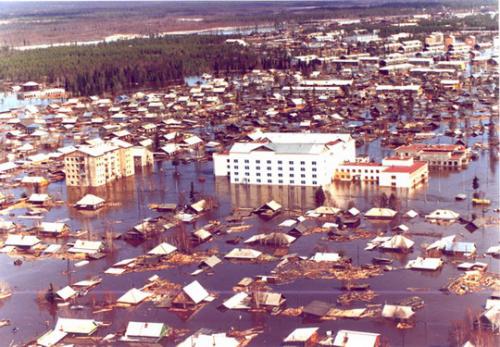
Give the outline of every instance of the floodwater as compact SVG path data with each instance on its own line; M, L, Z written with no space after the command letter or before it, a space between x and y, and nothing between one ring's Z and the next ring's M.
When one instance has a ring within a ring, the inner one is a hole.
M129 321L163 322L177 329L188 329L190 334L203 327L223 331L233 328L241 330L259 325L265 331L252 341L251 346L277 346L294 328L319 325L322 334L329 330L350 329L382 333L392 346L450 346L450 332L454 323L465 319L469 311L480 312L491 290L462 296L442 293L439 289L460 272L450 261L439 271L429 273L399 269L364 281L378 294L373 303L394 303L417 294L425 300L424 308L416 312L416 328L398 331L393 322L380 319L339 320L320 322L305 322L299 317L286 317L240 311L220 311L216 308L232 294L232 287L243 277L269 274L278 261L255 264L237 264L226 261L215 267L213 275L204 274L194 277L189 275L198 265L186 265L164 270L124 274L120 276L104 275L103 271L119 260L143 254L162 241L174 242L175 228L137 246L119 240L114 241L112 254L77 269L72 261L51 259L25 260L21 266L14 266L12 257L0 254L0 279L11 286L14 295L0 303L0 319L11 319L11 327L0 328L0 344L25 343L36 338L54 326L58 317L91 318L113 324L96 331L99 336L123 330ZM189 203L191 182L199 196L212 196L218 201L218 208L204 215L193 225L186 226L187 231L198 228L212 220L222 220L235 208L253 208L271 199L281 202L286 208L306 211L314 207L314 192L312 188L265 186L232 186L225 178L214 179L211 162L181 164L177 167L181 175L175 179L173 166L167 161L155 163L153 167L99 189L66 188L64 181L51 184L47 192L66 202L63 206L54 207L44 216L46 221L65 220L73 230L89 230L89 239L102 239L105 230L123 233L145 218L160 215L147 208L148 204L164 202ZM428 183L413 190L395 190L401 201L401 212L413 209L423 216L437 208L449 208L464 215L483 214L482 209L470 206L473 175L480 177L480 188L492 202L485 216L496 215L491 209L499 206L499 165L487 150L464 171L433 171ZM92 315L92 304L111 303L132 287L141 288L153 274L185 286L196 278L208 291L217 293L218 298L190 317L183 317L148 303L129 308L116 308L110 312ZM435 237L413 236L416 246L414 251L407 255L364 251L367 240L336 242L326 239L325 234L313 234L298 239L289 250L307 256L318 250L344 253L352 258L354 265L370 263L373 256L386 256L394 259L394 266L400 267L420 255L421 244L433 242ZM422 216L411 220L375 223L364 220L361 228L391 232L391 227L403 222L414 232L439 232L445 235L457 234L463 240L475 242L481 256L489 246L499 243L498 226L485 227L470 234L460 223L442 227L425 222ZM314 299L334 303L341 293L339 280L308 280L304 279L281 285L270 285L273 290L286 295L288 308L306 305ZM40 297L51 283L59 288L94 275L102 275L102 283L75 302L85 308L77 310L49 305ZM345 208L351 199L361 211L366 211L381 192L391 193L374 185L333 184L329 189L336 206ZM253 225L251 230L231 235L220 235L195 250L218 248L220 258L233 247L224 241L239 236L246 238L255 233L272 230L289 215L283 213L267 223L253 216L248 222ZM88 191L101 196L113 205L96 212L79 212L71 206ZM477 260L489 263L489 271L498 272L500 261L485 256ZM359 149L363 153L380 154L378 141ZM455 202L454 195L466 192L468 201ZM14 221L29 226L33 221L12 217ZM23 189L14 189L5 193L21 194ZM363 303L355 302L351 308L364 307ZM15 216L24 215L24 210L15 210ZM170 346L173 342L165 339L162 343ZM200 183L200 175L207 179ZM63 243L68 240L50 240Z

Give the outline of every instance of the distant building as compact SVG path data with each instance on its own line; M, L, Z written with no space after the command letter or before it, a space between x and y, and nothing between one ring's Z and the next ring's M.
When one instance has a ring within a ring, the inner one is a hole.
M436 145L418 144L414 144L408 145L401 146L395 149L396 156L404 158L410 157L421 161L425 161L432 167L456 168L458 169L466 167L469 163L470 159L470 150L462 145L434 144Z
M132 145L126 143L121 140L119 144L110 142L106 143L101 143L91 146L82 146L77 148L65 156L65 163L66 185L71 186L91 187L101 186L120 178L135 175L133 151Z
M256 133L249 135L250 141L235 143L228 152L213 154L215 176L229 176L231 183L279 185L317 186L330 183L337 166L346 161L355 161L355 142L349 134L303 133Z

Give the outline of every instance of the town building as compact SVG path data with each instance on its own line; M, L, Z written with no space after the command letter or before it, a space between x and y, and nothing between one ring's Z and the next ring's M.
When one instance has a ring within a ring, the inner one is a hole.
M383 187L404 188L412 188L428 180L428 164L423 161L414 161L413 158L397 158L392 157L383 159L382 163L364 162L346 162L336 168L334 180L340 181L361 182L371 182Z
M64 166L66 177L66 185L71 186L91 187L102 186L119 178L131 176L135 174L133 151L132 145L122 141L118 142L99 143L92 145L80 146L65 156Z
M432 145L424 144L413 144L401 146L395 149L396 156L406 158L410 157L416 160L425 161L432 167L456 168L458 169L467 167L470 161L470 150L463 145L443 144L436 144Z
M337 166L346 161L355 161L355 142L349 134L303 133L255 133L249 135L250 142L237 142L226 152L213 154L215 176L229 176L231 183L312 186L318 186L330 183Z

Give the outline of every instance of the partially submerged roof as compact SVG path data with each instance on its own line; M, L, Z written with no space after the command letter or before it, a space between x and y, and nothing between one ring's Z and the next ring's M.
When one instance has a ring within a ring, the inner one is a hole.
M61 331L65 333L74 334L79 334L90 335L96 331L100 323L92 319L65 318L58 318L54 331Z
M438 209L425 216L426 219L441 220L448 220L450 221L458 219L460 216L460 214L450 210Z
M419 270L436 270L439 268L443 265L443 261L439 258L426 258L418 257L417 259L411 260L407 263L406 268L410 269Z
M164 336L166 332L166 325L163 323L139 322L132 321L128 323L127 328L125 332L125 337L131 338L135 337L139 337L154 338L158 339Z
M177 249L176 247L166 242L163 242L149 251L148 254L151 255L168 255L176 251Z
M105 200L95 195L91 194L87 194L77 202L76 203L75 205L78 206L94 206L102 204L106 201Z
M283 341L285 343L298 343L296 342L304 343L308 342L316 333L319 329L319 327L306 327L302 328L298 328L291 332Z
M372 218L393 218L397 213L398 212L388 208L380 208L374 207L369 210L365 213L365 217Z
M132 288L120 297L117 301L118 303L133 304L137 304L141 302L145 299L149 297L151 294L140 290L136 288Z
M333 346L338 347L373 347L377 346L380 334L374 333L357 331L345 330L339 330L336 336L334 341Z
M400 320L405 320L409 319L415 315L415 313L412 308L411 306L407 306L393 305L385 304L382 311L382 316L386 318L390 318Z
M183 292L196 304L200 303L201 302L208 297L209 297L209 294L203 286L197 281L193 281L188 285L183 288Z
M255 259L262 255L262 252L257 250L251 249L245 248L247 249L239 248L234 248L228 253L224 256L225 258L230 259Z

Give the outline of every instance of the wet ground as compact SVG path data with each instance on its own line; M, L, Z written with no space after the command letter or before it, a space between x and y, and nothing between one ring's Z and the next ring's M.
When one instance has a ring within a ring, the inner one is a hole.
M252 341L252 346L276 346L295 328L305 326L320 326L322 334L327 330L351 329L382 333L393 346L449 346L453 323L466 319L469 311L480 312L491 290L462 296L442 293L439 289L461 273L449 260L440 271L429 273L399 269L365 281L378 294L373 303L394 303L417 294L425 300L425 307L417 312L415 328L403 331L396 329L395 323L380 319L340 320L321 322L305 322L299 317L285 317L237 311L220 312L217 307L232 294L232 288L242 277L268 274L278 261L255 264L236 264L225 261L214 269L215 275L202 274L194 278L188 274L196 269L196 264L158 271L125 274L120 276L104 275L103 271L119 260L143 254L163 240L174 242L173 235L178 231L174 229L165 232L159 237L135 246L120 240L114 241L114 250L106 257L79 268L74 267L74 261L49 259L25 260L21 266L14 266L12 257L0 254L0 279L11 286L14 295L0 303L0 319L11 319L11 327L0 328L0 345L29 342L53 327L58 316L65 317L92 318L112 323L110 327L98 329L98 335L124 330L128 321L164 322L175 328L187 329L191 333L202 327L225 331L232 327L241 330L261 325L265 332ZM314 192L312 188L291 188L272 186L233 186L225 179L214 179L211 162L182 164L178 167L180 178L174 178L174 168L170 162L158 162L151 169L98 189L68 189L63 181L48 186L48 193L65 201L64 205L53 208L44 216L46 221L65 220L73 230L90 230L90 239L100 239L106 229L122 234L144 218L160 215L148 209L148 204L164 202L188 203L191 182L199 196L214 196L218 203L218 208L202 216L188 231L202 226L211 220L222 220L235 208L253 208L271 199L278 201L288 209L308 210L314 207ZM464 215L483 214L482 208L471 207L472 181L475 174L480 178L480 188L492 202L485 216L498 216L491 210L499 206L499 163L485 150L465 171L432 171L429 183L412 190L395 190L401 201L401 212L413 209L423 216L437 208L451 209ZM92 315L92 305L113 302L130 288L143 286L153 274L185 286L196 278L206 289L217 293L218 299L187 319L147 302L128 309L117 308L110 312ZM326 234L313 234L298 239L289 250L307 256L318 250L340 252L352 258L354 265L370 263L373 256L386 256L394 259L394 266L401 267L421 254L421 244L435 241L433 237L413 236L416 246L414 251L407 255L363 251L368 239L337 243L326 239ZM412 220L403 220L412 232L427 233L457 234L463 240L475 242L480 256L478 260L488 263L490 271L499 272L499 260L482 256L488 247L499 243L498 225L483 228L471 233L458 223L447 226L438 226L425 222L422 216ZM322 300L334 304L341 293L339 280L308 280L304 279L283 285L271 285L273 290L286 295L288 307L304 306L313 300ZM81 311L48 305L40 296L52 282L57 288L100 274L104 281L86 296L77 299L77 304L85 306ZM329 189L336 206L345 208L351 199L362 212L372 207L372 202L384 190L374 185L333 184ZM218 249L220 257L235 246L227 244L225 240L238 236L246 238L255 233L273 229L289 216L285 212L267 223L255 217L246 221L254 226L248 231L232 235L216 236L213 241L201 245L197 249ZM101 196L111 204L98 212L79 212L71 206L87 192ZM375 223L363 220L361 228L391 232L391 226L398 225L398 221ZM358 150L378 158L382 155L377 141ZM459 193L467 193L468 201L456 202L453 197ZM14 221L29 226L34 221L12 217ZM18 197L23 190L14 188L11 192ZM364 303L356 302L351 307L363 307ZM16 216L23 215L25 211L15 210ZM442 136L441 143L452 140ZM51 240L62 244L68 240ZM198 181L200 176L206 178L204 182ZM173 343L164 339L165 346Z

